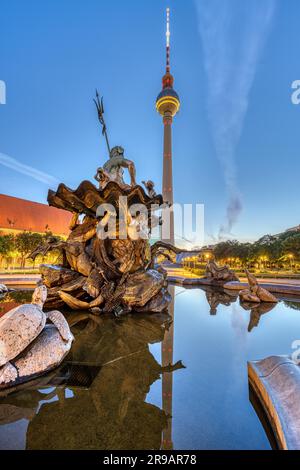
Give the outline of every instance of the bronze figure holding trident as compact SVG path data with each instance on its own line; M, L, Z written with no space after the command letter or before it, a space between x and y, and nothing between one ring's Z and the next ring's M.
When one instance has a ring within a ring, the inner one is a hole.
M96 98L94 101L97 109L99 122L102 126L102 133L105 137L109 155L109 160L105 162L103 168L98 168L95 178L99 183L102 190L104 185L106 185L108 181L115 181L121 186L126 186L126 185L123 179L123 168L128 170L130 177L130 186L132 187L136 186L136 172L134 163L124 157L124 149L120 146L116 146L110 149L107 133L106 125L104 119L104 114L103 97L99 98L98 92L96 89Z

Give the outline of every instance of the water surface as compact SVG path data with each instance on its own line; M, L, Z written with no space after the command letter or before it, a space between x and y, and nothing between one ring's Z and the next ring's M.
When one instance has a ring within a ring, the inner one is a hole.
M22 390L0 399L0 449L157 449L161 448L188 449L271 449L268 437L249 399L247 360L259 359L276 354L290 354L292 342L300 337L300 304L296 302L281 302L275 306L264 306L259 308L241 307L233 294L226 294L210 289L188 289L170 286L174 301L169 312L174 321L165 315L133 315L117 320L109 316L95 317L82 313L71 313L67 316L76 339L71 353L60 369L28 385ZM29 301L30 293L15 292L0 301L0 314L22 301ZM176 365L175 370L167 366L171 363ZM183 361L184 369L178 361Z

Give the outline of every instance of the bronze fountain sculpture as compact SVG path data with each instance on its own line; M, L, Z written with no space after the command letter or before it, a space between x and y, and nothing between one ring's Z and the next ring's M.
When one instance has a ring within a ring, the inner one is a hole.
M51 250L61 250L63 261L61 265L41 265L40 269L43 281L48 290L48 296L45 308L58 308L66 305L75 310L88 310L94 314L113 312L116 316L131 311L146 312L160 312L166 309L170 301L170 297L167 291L166 273L161 270L154 269L155 259L158 254L167 254L171 251L177 251L175 247L159 242L151 246L150 242L151 230L160 223L160 219L155 215L155 211L164 204L162 196L155 193L153 181L144 182L147 192L136 181L136 174L134 162L124 157L124 150L120 145L110 149L104 118L103 99L96 93L96 105L99 120L102 126L102 133L105 137L110 158L98 169L95 177L98 187L88 181L83 181L76 190L71 190L63 184L59 185L57 191L50 190L48 194L48 205L73 212L68 239L64 241L50 236L46 244L38 247L30 256L33 260L40 254L44 255ZM129 185L123 180L124 170L128 170L130 181Z

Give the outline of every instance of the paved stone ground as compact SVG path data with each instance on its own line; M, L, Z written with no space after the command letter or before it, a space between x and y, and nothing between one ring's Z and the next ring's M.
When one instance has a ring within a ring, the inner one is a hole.
M265 279L258 277L258 281L262 287L273 293L278 294L282 297L282 295L288 295L300 297L300 280L291 279L269 278ZM210 282L203 280L203 278L186 270L180 266L167 263L163 265L168 274L169 281L183 286L188 285L192 286L203 285L210 285ZM237 292L247 287L248 283L246 278L240 278L240 282L232 282L228 283L223 286L225 289L235 291Z
M1 274L0 277L0 284L11 285L35 285L37 281L41 277L40 274Z
M262 284L262 286L275 292L300 295L300 279L262 278L258 278L258 282ZM177 282L183 285L186 284L197 285L201 284L199 276L186 270L179 265L172 265L171 263L167 263L162 266L167 271L169 280L176 283ZM17 286L19 285L34 286L40 277L40 274L0 274L0 283ZM235 290L243 289L247 284L247 279L243 277L244 278L240 278L240 283L229 283L228 288Z
M179 278L184 277L190 279L199 279L199 276L177 265L164 265L164 269L166 269L168 276L173 277L177 277ZM300 286L300 279L273 278L257 278L258 281L269 284L281 284L295 286ZM247 277L240 277L240 281L243 283L247 283Z

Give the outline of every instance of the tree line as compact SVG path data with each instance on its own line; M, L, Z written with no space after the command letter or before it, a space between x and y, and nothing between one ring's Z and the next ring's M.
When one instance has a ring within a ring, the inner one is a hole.
M45 241L48 237L52 235L49 231L43 234L27 231L23 231L16 234L8 233L0 233L0 265L6 264L6 268L18 262L20 267L23 268L25 267L27 256L39 245Z
M300 262L300 232L285 232L277 236L267 235L252 243L242 243L236 240L221 241L213 247L214 256L219 261L235 263L250 266L256 264L266 267L283 268L287 266L292 267Z

